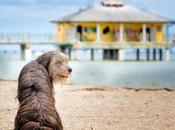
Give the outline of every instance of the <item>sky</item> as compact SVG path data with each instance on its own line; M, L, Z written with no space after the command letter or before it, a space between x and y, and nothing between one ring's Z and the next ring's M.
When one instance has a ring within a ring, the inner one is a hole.
M4 32L9 33L24 33L22 32L29 33L54 33L56 32L56 28L54 24L50 23L50 21L54 20L61 17L75 12L79 10L98 3L101 1L99 0L0 0L0 33ZM126 4L127 3L130 4L136 7L162 16L170 18L175 20L175 0L124 0Z

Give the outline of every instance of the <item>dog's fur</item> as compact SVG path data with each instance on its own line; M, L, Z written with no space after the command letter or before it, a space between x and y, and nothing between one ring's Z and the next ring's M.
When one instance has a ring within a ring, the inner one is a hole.
M63 130L63 128L61 119L58 114L55 107L55 102L53 90L53 82L60 82L67 78L71 72L73 70L67 65L68 61L66 56L60 52L55 51L51 51L42 55L37 59L24 66L19 76L18 83L18 93L17 97L19 101L20 105L17 115L15 119L15 129L13 130Z

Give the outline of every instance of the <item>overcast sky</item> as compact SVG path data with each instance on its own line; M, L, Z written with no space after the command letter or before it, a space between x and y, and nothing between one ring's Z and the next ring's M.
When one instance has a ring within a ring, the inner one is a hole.
M100 0L0 0L0 32L23 32L48 33L54 33L55 29L53 24L50 23L50 21L74 12L79 10L80 8L84 8L91 5L96 4L100 2ZM151 12L173 19L175 19L175 0L125 0L125 2L132 5L144 10Z

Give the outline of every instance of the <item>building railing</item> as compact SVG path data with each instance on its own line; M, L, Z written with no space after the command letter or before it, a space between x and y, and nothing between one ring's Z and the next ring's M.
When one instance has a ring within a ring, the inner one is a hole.
M127 42L125 41L121 43L119 42L108 42L110 43L103 42L97 43L96 41L92 42L88 42L84 41L82 42L74 38L72 37L74 36L69 35L70 37L68 41L66 42L59 43L58 40L58 36L57 34L49 33L0 33L0 44L3 43L3 44L14 43L28 43L32 44L39 43L50 43L67 44L71 44L73 48L106 48L110 49L127 48L167 48L172 44L168 42L155 43L157 42L144 42L140 41L136 42Z
M74 43L69 43L72 44L73 48L82 48L86 49L90 48L101 49L101 48L106 49L118 49L129 48L127 49L132 48L168 48L171 44L172 43L164 42L159 43L153 42L125 42L119 43L121 42L105 43L100 43L92 42L94 43L82 42L78 42Z

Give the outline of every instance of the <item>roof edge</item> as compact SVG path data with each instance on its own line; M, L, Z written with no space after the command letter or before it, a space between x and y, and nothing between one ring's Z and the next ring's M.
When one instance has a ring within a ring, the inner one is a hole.
M68 21L64 20L66 21L62 20L54 20L49 22L56 24L54 23L71 23L78 22L76 23L80 22L78 23L84 23L88 22L93 23L166 23L175 24L175 20L165 21Z

